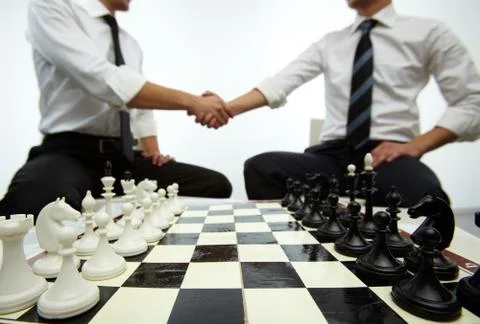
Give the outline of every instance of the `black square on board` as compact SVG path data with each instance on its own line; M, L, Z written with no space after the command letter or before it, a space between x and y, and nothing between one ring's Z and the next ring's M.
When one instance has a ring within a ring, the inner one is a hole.
M166 233L163 239L161 239L158 243L158 245L196 245L198 241L199 235L199 233Z
M129 278L125 282L122 286L125 287L158 288L180 288L182 282L188 267L188 263L141 263L139 266Z
M319 244L306 244L304 245L283 245L281 246L288 258L292 262L304 262L313 261L311 262L320 261L336 261L336 258L321 245Z
M324 316L328 323L360 323L358 324L385 323L393 324L400 323L407 323L397 314L372 291L367 287L359 287L357 288L312 288L308 289L311 295Z
M304 288L305 286L292 265L288 262L242 262L241 265L243 282L245 288Z
M291 221L291 222L271 223L267 223L271 230L274 231L305 231L305 229L297 222L295 222Z
M192 262L233 262L238 261L238 256L237 245L200 245L195 248L193 255L191 259Z
M241 289L181 289L177 297L168 321L168 323L186 323L209 324L241 324L245 323L242 293Z
M238 244L275 244L278 242L277 241L271 232L266 232L238 233L237 231L236 236L237 234L237 240Z
M222 223L218 224L204 224L202 231L203 232L234 232L235 230L235 224L233 223Z

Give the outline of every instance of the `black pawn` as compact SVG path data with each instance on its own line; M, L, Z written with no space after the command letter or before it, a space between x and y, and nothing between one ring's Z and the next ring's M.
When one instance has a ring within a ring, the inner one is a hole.
M317 232L317 236L324 242L332 242L341 237L346 233L345 229L339 221L337 217L337 213L336 210L339 198L337 193L334 192L329 195L327 199L329 204L330 210L330 216L327 221L322 224L318 228Z
M473 276L466 277L460 280L458 284L457 291L457 297L462 305L476 315L480 317L480 267ZM475 222L478 227L480 227L480 212L475 212Z
M113 170L112 163L108 160L107 160L104 165L104 176L107 177L111 177L112 175L112 168Z
M400 209L398 207L402 201L401 197L397 190L395 186L392 186L390 191L386 196L385 200L388 207L386 210L390 215L391 221L389 225L389 229L390 231L386 234L387 238L387 244L390 250L395 257L404 257L408 255L413 249L413 242L410 240L403 237L399 234L398 225Z
M350 225L348 231L340 238L335 241L334 247L336 251L342 254L355 257L367 253L371 248L371 244L367 242L360 232L358 227L359 213L361 207L359 203L355 201L350 201L347 206L348 214L350 221Z
M455 295L445 288L439 280L434 271L433 266L433 258L435 254L435 250L441 240L441 235L435 228L429 227L424 227L418 234L418 239L421 245L422 261L419 270L413 278L401 280L394 285L391 292L394 302L401 307L411 313L430 320L439 321L451 320L457 317L461 314L461 307Z
M293 191L293 185L292 187L294 180L291 178L287 178L286 183L286 187L287 191L285 195L281 201L281 205L282 207L286 207L293 202L294 198Z
M379 211L373 216L377 229L377 233L375 239L375 243L373 247L368 253L361 256L356 260L356 273L360 278L370 280L373 282L385 282L392 283L397 281L403 277L406 273L406 267L396 259L390 251L386 243L386 236L388 231L387 227L390 222L390 217L388 213L383 211Z
M124 172L123 179L127 181L131 180L132 178L132 173L128 170Z
M325 222L325 219L322 213L321 207L321 203L319 195L319 188L315 188L310 191L308 200L311 202L312 206L309 213L302 219L302 225L313 228L318 228L321 224Z
M287 206L287 210L292 213L294 213L301 209L303 205L303 202L301 198L302 194L302 186L301 182L297 180L293 182L292 187L293 196L294 198L292 202Z

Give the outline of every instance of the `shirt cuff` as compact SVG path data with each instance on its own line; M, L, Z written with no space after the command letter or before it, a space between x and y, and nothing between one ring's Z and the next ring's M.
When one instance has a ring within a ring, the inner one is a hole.
M264 95L267 101L270 108L279 108L287 103L287 97L284 91L275 88L274 83L272 78L268 78L259 84L256 88L258 90Z
M145 77L131 68L126 65L122 65L117 68L114 72L107 80L107 84L114 92L117 95L121 102L118 102L118 99L112 102L118 106L123 106L134 98L145 84L147 81Z
M458 141L473 141L477 140L480 136L480 123L478 118L473 111L467 111L457 107L448 107L444 113L441 117L437 124L437 126L445 128L449 130L458 136Z
M153 136L157 136L157 125L155 121L156 120L135 120L132 126L132 129L134 137L138 139L145 137Z

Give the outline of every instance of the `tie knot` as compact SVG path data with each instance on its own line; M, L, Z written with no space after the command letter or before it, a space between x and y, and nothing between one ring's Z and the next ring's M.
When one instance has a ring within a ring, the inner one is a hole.
M371 19L367 19L369 20L364 20L359 26L362 31L363 34L368 33L370 32L377 23L377 20Z
M118 30L118 25L115 17L111 15L104 15L102 17L106 23L110 26L110 28L114 30Z

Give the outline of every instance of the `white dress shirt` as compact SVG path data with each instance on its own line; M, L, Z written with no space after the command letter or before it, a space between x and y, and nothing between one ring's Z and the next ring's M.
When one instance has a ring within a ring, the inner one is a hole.
M419 93L427 84L431 75L435 78L448 106L436 125L448 129L457 135L460 140L476 140L480 135L480 78L477 68L466 49L450 30L441 23L435 20L397 15L392 4L373 16L378 22L370 34L374 52L374 81L372 102L371 139L380 140L409 141L419 135L419 113L416 101ZM296 59L276 75L263 81L257 88L265 95L270 107L275 108L285 104L287 96L298 87L323 73L325 80L325 92L326 116L320 137L321 141L345 138L349 104L352 72L355 50L361 35L359 24L367 18L358 16L353 24L339 31L332 32L313 44Z
M142 52L136 41L125 31L120 28L119 37L122 51L126 64L118 67L114 63L113 41L110 28L101 17L110 13L99 0L31 0L28 7L28 20L27 37L33 48L34 63L40 91L39 105L41 114L40 131L45 134L73 131L85 134L120 137L120 126L119 109L126 109L126 104L136 95L146 82L145 77L141 74ZM135 138L156 135L156 124L151 110L130 109L131 127Z

